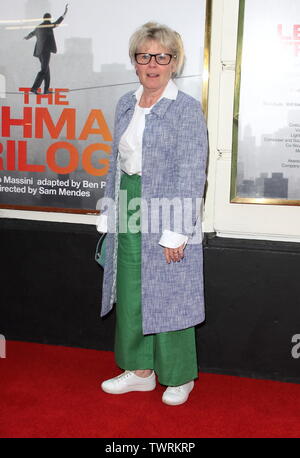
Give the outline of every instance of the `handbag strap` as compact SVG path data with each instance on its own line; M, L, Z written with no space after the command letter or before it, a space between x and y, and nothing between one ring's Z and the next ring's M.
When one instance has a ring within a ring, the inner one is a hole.
M100 237L97 244L95 252L95 259L97 262L97 257L100 256L101 252L100 254L102 244L106 235L106 233L103 233Z

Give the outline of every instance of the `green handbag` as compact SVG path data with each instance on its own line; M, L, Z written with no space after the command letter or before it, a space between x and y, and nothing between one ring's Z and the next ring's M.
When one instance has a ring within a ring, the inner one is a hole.
M95 257L95 261L103 268L104 268L106 255L106 233L102 234L97 244L96 248Z

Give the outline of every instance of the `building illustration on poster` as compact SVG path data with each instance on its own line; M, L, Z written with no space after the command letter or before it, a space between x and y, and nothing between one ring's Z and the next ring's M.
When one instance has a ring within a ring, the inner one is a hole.
M122 94L138 87L138 81L129 59L127 46L129 37L136 28L149 20L146 1L128 0L136 14L131 16L125 28L123 22L124 2L114 0L108 5L105 1L89 0L83 10L79 0L70 0L66 9L66 3L58 0L13 0L2 8L0 20L0 102L1 130L0 153L0 208L29 208L34 210L65 211L84 213L95 213L98 199L103 195L111 151L115 105ZM178 86L197 98L201 97L204 34L205 2L193 0L189 8L198 13L192 28L185 26L179 31L188 38L186 51L188 64L182 78L178 82ZM41 33L35 31L48 25L53 38L51 53L41 60L36 51ZM167 1L158 20L179 29L178 24L182 24L178 10L174 7L170 16ZM49 27L49 21L57 27ZM119 17L114 13L119 8ZM110 27L109 22L114 23L114 28ZM46 82L50 77L50 87Z
M299 176L300 162L300 92L299 88L300 48L300 25L294 23L299 11L299 2L292 0L287 2L267 0L263 3L256 0L241 0L240 28L244 31L240 34L238 46L241 50L240 75L240 87L236 94L235 104L239 103L238 122L233 147L236 159L233 163L233 175L235 183L235 193L231 202L248 202L276 204L276 203L298 205L300 201L300 180Z

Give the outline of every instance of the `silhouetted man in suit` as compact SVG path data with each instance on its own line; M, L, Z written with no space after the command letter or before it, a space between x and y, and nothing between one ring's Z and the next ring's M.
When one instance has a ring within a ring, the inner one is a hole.
M44 94L50 93L49 89L50 83L50 68L49 66L51 53L56 53L57 49L53 29L60 24L63 20L68 10L68 3L65 8L64 14L58 18L55 22L51 22L51 13L45 13L43 17L44 21L33 31L23 38L27 40L35 36L36 38L36 43L34 51L34 56L39 58L41 65L41 69L38 73L31 89L31 92L36 93L38 89L44 80Z

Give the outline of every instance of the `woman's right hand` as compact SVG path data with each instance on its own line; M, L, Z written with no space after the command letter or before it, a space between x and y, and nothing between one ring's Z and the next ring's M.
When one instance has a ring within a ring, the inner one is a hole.
M185 244L183 244L177 248L164 248L164 253L166 261L169 265L170 262L178 262L183 259L184 255L184 250Z

